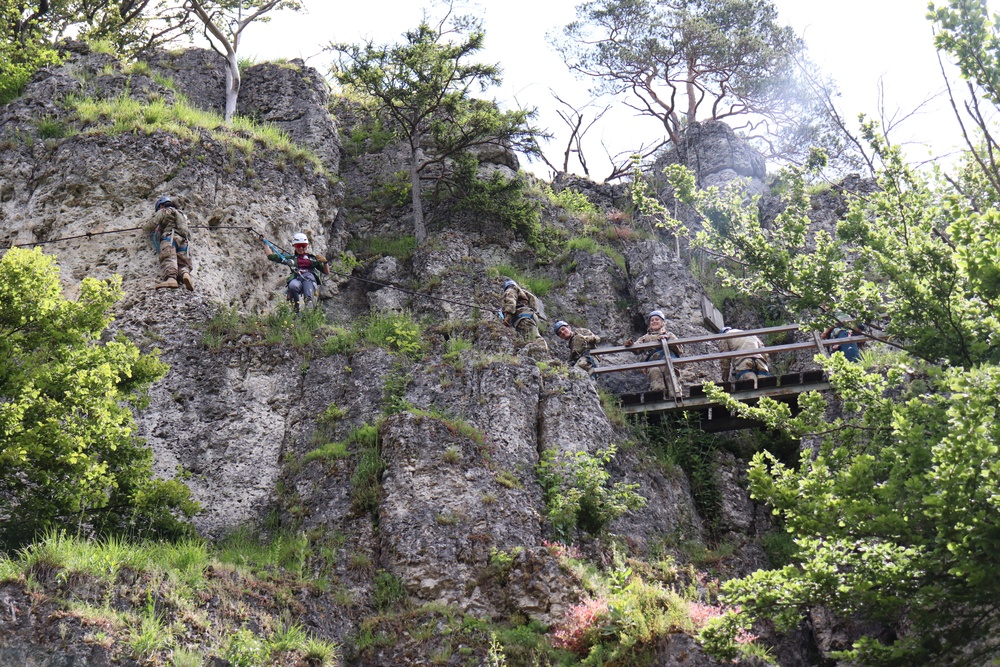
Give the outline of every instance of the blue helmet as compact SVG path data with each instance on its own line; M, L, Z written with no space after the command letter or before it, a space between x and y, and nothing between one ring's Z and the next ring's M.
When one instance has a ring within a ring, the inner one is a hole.
M505 290L513 286L516 288L517 284L514 280L508 279L503 284L502 289Z
M154 212L158 211L161 207L167 206L174 207L172 200L167 196L161 196L156 202L154 206Z
M649 312L646 318L647 324L654 316L658 317L665 322L666 319L662 311L658 310L654 310Z
M570 327L569 323L563 320L559 320L554 323L553 328L553 333L558 335L559 330L563 327Z

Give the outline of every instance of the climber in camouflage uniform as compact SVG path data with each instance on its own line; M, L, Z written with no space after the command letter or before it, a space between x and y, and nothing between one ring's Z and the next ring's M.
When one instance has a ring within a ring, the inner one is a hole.
M653 310L647 316L647 333L634 342L636 344L661 341L662 339L671 340L676 340L677 336L666 329L664 316L661 310ZM666 380L668 369L666 364L652 367L645 370L649 378L650 391L665 392L672 397L672 393ZM644 354L643 361L664 360L663 348L637 352L635 354ZM669 348L671 357L678 358L682 352L681 345L670 345ZM624 345L629 346L633 344L633 340L628 340Z
M190 226L187 217L180 211L169 197L163 196L158 199L154 206L154 214L143 227L154 248L159 254L159 260L163 281L154 287L159 288L177 288L182 284L189 290L193 291L193 282L190 276L192 265L189 255Z
M728 382L731 378L737 381L744 380L756 380L763 377L771 377L766 356L756 351L765 347L759 337L751 336L718 340L717 345L720 352L741 351L749 352L746 357L726 358L720 360L722 382ZM718 333L737 332L742 330L729 327L725 327Z
M602 339L587 328L574 329L566 322L561 320L554 323L553 330L560 339L567 340L570 351L569 364L573 365L590 374L597 365L590 352Z
M538 319L544 319L539 313L539 301L537 297L521 287L513 280L508 279L503 283L501 312L505 323L515 329L520 340L524 341L528 346L547 352L548 348L546 343L538 331Z

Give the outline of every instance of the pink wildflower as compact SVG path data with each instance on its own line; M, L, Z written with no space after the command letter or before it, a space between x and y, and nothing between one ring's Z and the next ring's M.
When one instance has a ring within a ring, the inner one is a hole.
M603 622L610 610L607 601L603 599L588 599L572 607L565 622L552 633L552 646L565 649L579 655L585 655L588 650L595 642Z

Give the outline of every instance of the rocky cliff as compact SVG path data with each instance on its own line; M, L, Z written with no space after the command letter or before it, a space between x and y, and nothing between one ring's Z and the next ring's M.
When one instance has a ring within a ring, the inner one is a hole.
M641 443L599 389L641 389L643 377L597 381L566 365L566 347L546 330L550 356L530 355L495 317L501 273L509 267L547 282L546 314L589 327L611 344L641 333L642 314L659 307L678 336L703 334L702 286L670 243L651 235L620 234L606 243L614 252L575 249L539 254L522 239L491 223L435 217L427 244L399 252L378 249L410 234L407 203L386 197L392 173L404 168L397 146L341 146L361 113L330 97L322 78L300 62L256 65L245 72L239 114L280 129L294 142L287 145L211 119L222 103L219 63L211 52L160 53L130 66L77 45L64 65L39 71L22 96L0 110L0 247L37 244L57 257L66 291L71 297L83 276L122 276L126 294L112 325L146 350L158 349L171 371L151 389L149 406L137 416L139 432L153 450L159 475L181 475L204 509L194 520L199 535L214 541L247 526L292 529L327 547L323 560L338 593L306 592L293 618L343 646L339 660L357 664L487 664L487 634L444 657L441 638L415 639L417 624L432 623L442 633L455 613L488 622L558 627L592 591L555 541L538 467L544 452L596 454L616 445L609 481L634 484L646 505L614 520L601 537L575 532L579 560L604 571L623 569L704 595L708 579L753 571L768 561L756 538L770 531L767 514L747 497L742 459L753 438L744 435L712 451L711 476L693 480L675 458ZM270 312L279 329L299 326L281 309L284 278L247 226L284 246L300 230L341 271L321 289L322 319L305 339L269 337L260 324ZM155 257L139 230L159 196L170 195L198 226L192 239L196 291L151 289L158 277ZM71 664L73 655L97 665L129 654L118 642L98 656L71 641L48 643L46 605L8 582L4 598L36 614L0 638L5 655L33 656L34 664ZM693 144L684 149L714 182L731 174L763 178L762 164L741 144L725 158ZM679 627L643 648L654 665L714 665ZM408 344L380 345L356 333L368 323L400 312L419 328ZM543 200L543 225L571 238L582 234L582 223ZM385 614L384 577L399 583L403 613ZM367 456L375 462L370 497L359 492ZM599 211L611 209L613 194L589 184ZM691 369L688 384L717 376L714 365ZM784 647L785 664L806 664L800 649ZM394 629L394 643L361 641ZM496 156L497 168L511 170L514 156Z

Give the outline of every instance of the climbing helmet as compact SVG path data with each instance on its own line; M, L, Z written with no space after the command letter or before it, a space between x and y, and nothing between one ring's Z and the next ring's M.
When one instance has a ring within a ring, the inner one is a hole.
M299 232L299 233L294 234L292 241L293 246L302 245L308 245L308 239L304 233Z
M647 323L654 317L658 317L665 322L666 319L662 311L658 310L653 310L647 315L646 319Z
M165 206L173 207L174 205L171 199L167 196L161 196L156 202L154 206L154 212L156 212L161 208Z
M553 329L553 334L558 335L561 328L565 326L568 327L570 326L568 322L561 320L554 322Z
M503 284L502 288L504 291L511 287L515 287L518 285L517 284L514 280L508 279Z

